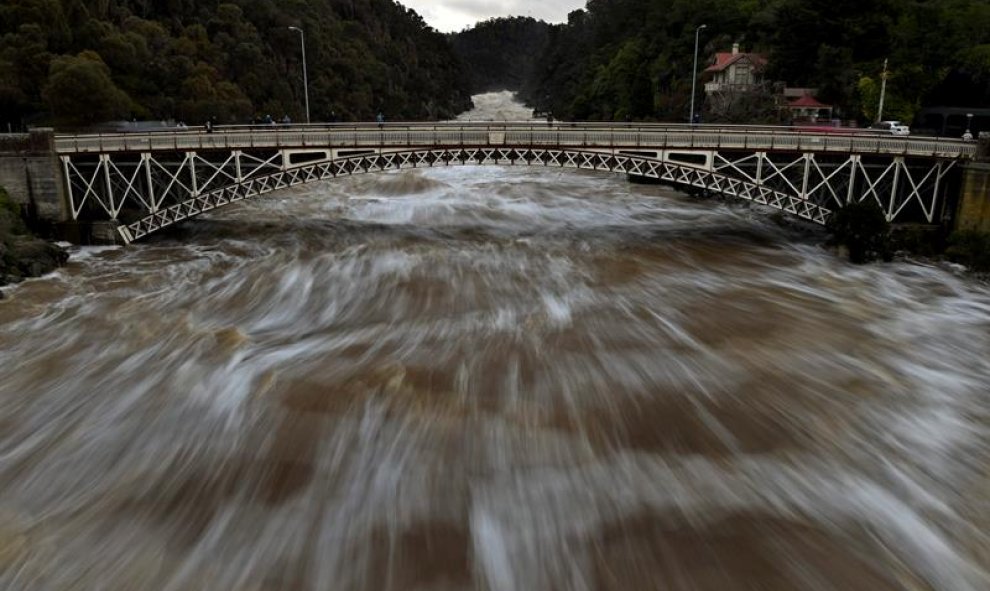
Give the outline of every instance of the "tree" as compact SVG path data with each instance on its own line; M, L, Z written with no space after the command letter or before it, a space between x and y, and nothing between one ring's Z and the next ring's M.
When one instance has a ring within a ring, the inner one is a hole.
M120 116L164 118L181 117L195 122L213 116L223 121L242 120L267 112L303 118L302 73L299 37L287 28L298 25L306 31L311 103L315 117L328 116L331 110L348 117L369 119L382 104L393 119L450 118L471 106L466 77L444 36L429 28L418 15L391 0L318 0L277 2L273 0L221 0L213 3L188 0L17 0L0 4L0 122L43 121L81 125Z
M550 28L547 23L527 17L490 19L462 32L449 36L453 50L462 61L471 66L468 71L473 92L508 89L519 90L530 76L538 58L545 49Z
M908 97L910 93L901 92L900 84L901 80L897 72L893 72L888 79L884 101L884 109L881 115L884 120L897 120L907 122L912 121L920 106L920 102L912 102ZM879 76L875 78L864 75L858 82L858 96L861 107L861 116L867 121L872 122L876 120L882 86L882 81Z
M76 56L64 56L56 58L52 63L49 76L42 92L43 99L50 105L53 114L58 121L69 124L79 124L97 121L102 121L129 116L133 106L131 99L112 81L109 69L97 53L85 50Z
M635 84L640 90L650 85L653 107L650 115L673 120L685 120L691 83L694 33L700 23L708 24L700 46L702 59L737 42L770 58L765 79L792 87L818 87L820 99L833 105L844 117L869 121L874 115L879 90L878 77L884 59L889 59L893 73L888 88L888 114L909 121L920 107L931 104L984 105L990 102L990 73L985 46L990 46L990 2L984 0L696 0L589 0L586 10L573 12L566 24L551 27L547 45L522 93L530 104L550 103L561 117L610 117L621 111L637 118L641 109L622 110L623 92L642 97L641 91L628 91ZM639 48L634 57L638 64L628 64L630 46ZM639 66L646 66L647 76L639 76ZM636 72L624 81L622 72Z
M0 123L3 127L1 133L6 131L8 125L20 127L21 119L30 107L27 95L19 86L15 68L13 64L0 58L0 114Z
M769 85L764 83L743 91L724 90L713 93L708 96L704 105L705 121L711 123L721 123L740 124L745 123L774 124L779 123L779 115L774 97Z

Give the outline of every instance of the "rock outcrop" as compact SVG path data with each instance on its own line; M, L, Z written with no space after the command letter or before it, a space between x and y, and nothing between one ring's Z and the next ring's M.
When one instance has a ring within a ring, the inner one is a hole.
M53 271L67 262L69 256L67 251L59 246L31 234L22 220L17 206L11 203L5 191L0 187L0 286L19 282L27 278L40 276Z

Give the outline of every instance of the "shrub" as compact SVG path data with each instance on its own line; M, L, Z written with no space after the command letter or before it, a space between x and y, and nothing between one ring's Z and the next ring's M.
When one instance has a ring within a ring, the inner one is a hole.
M886 260L890 258L889 240L890 226L883 212L877 204L870 201L851 203L833 212L827 223L827 228L831 235L830 244L843 245L848 248L850 262L861 264L881 258Z
M911 254L927 257L938 256L944 252L946 245L946 237L944 229L940 226L915 224L896 225L891 228L889 245L892 251L905 251Z
M4 240L8 237L15 234L23 234L28 231L22 219L20 207L12 201L4 189L0 186L0 240Z
M985 272L990 270L990 233L981 232L973 230L955 231L949 238L949 247L946 251L946 255L950 260L968 266L971 270Z

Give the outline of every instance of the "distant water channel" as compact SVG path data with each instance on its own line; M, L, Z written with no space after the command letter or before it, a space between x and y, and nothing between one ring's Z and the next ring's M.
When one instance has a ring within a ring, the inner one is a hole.
M0 589L9 590L658 590L990 590L990 289L945 270L911 262L853 267L759 213L731 202L695 200L662 187L631 185L622 176L516 166L422 170L358 177L284 191L216 211L168 235L126 248L84 249L56 274L7 290L0 312ZM463 118L526 119L530 114L504 93L478 97L479 109Z

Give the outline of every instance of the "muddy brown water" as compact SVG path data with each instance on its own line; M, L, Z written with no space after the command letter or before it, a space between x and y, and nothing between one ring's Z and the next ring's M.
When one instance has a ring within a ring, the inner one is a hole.
M161 237L131 247L78 250L67 269L8 290L0 314L0 589L324 590L980 590L990 588L990 455L987 434L990 387L990 290L947 269L906 262L856 267L772 223L764 213L717 201L696 201L664 188L630 185L621 177L563 170L489 167L421 170L351 178L277 193L214 212ZM485 102L511 114L512 105L496 95Z

